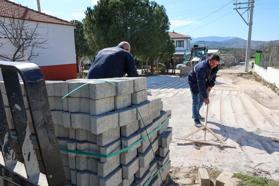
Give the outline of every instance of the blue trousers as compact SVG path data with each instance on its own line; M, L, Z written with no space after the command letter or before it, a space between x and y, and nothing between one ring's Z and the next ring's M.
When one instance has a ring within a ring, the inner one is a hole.
M191 90L192 98L192 118L195 119L199 119L200 117L199 111L203 104L203 98L200 93L193 93Z

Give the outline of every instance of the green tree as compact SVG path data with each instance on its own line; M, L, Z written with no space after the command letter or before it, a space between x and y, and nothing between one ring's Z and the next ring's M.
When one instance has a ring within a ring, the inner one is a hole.
M75 26L74 35L75 33L75 44L77 60L78 61L82 60L80 59L82 58L90 55L90 50L84 35L83 23L77 20L72 20L71 23L73 23Z
M103 48L113 46L123 40L130 42L132 49L132 53L141 61L149 61L152 66L154 62L166 48L166 46L170 39L168 35L169 21L164 7L152 1L146 0L100 0L97 5L92 8L87 8L86 15L84 22L84 28L85 36L91 49L95 52Z

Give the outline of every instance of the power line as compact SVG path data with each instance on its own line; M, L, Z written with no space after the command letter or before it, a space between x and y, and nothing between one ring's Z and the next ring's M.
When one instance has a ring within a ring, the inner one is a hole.
M191 29L188 30L189 33L189 31L193 32L202 28L206 27L211 24L215 23L220 20L223 19L231 13L232 12L224 12L226 13L219 16L215 19L207 22L202 25L200 25Z
M232 4L231 3L234 1L232 0L230 0L230 1L226 3L220 7L214 10L205 16L199 19L199 21L203 20L216 13L220 11L220 10L224 10L222 9L228 6Z
M217 13L218 12L225 10L224 8L230 5L231 5L231 3L235 0L229 0L229 1L218 8L212 11L205 16L202 17L196 20L198 22L204 20ZM189 25L186 25L178 27L178 29L184 28L185 27ZM199 25L198 29L200 27Z

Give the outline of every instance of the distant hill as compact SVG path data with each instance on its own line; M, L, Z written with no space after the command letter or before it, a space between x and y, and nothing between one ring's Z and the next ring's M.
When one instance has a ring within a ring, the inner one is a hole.
M246 48L246 43L248 42L244 39L236 37L223 37L213 36L209 36L207 37L193 38L192 41L192 45L201 43L206 45L210 48ZM268 43L268 41L252 41L251 44L251 48L254 49L259 49L263 47L264 45ZM279 42L279 40L273 42Z
M216 42L220 42L231 39L236 38L234 37L226 37L212 36L208 36L206 37L192 38L192 42L194 43L199 41Z

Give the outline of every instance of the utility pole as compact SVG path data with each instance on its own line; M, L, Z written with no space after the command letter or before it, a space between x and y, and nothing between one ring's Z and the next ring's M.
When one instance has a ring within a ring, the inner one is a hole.
M40 13L41 11L40 0L37 0L37 8Z
M249 63L251 50L251 37L252 33L253 17L253 12L255 0L247 0L247 2L240 2L240 0L236 0L235 4L234 2L235 7L236 8L234 8L241 17L246 24L249 28L248 29L248 36L246 48L245 65L245 72L248 72ZM247 19L249 20L246 20L243 16L246 12L247 14Z

